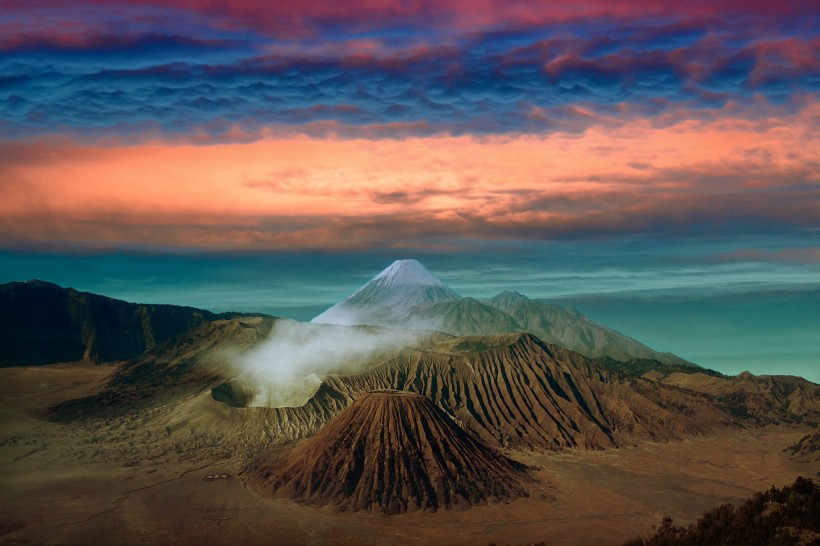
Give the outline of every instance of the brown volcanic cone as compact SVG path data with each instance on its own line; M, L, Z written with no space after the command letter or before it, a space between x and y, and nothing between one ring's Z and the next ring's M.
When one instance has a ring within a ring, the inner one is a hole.
M529 481L523 465L505 457L471 437L425 397L410 393L393 391L365 393L315 435L272 462L257 462L249 471L259 479L263 491L309 504L337 504L341 510L381 511L390 514L422 509L467 508L473 504L510 499L529 495L521 483Z

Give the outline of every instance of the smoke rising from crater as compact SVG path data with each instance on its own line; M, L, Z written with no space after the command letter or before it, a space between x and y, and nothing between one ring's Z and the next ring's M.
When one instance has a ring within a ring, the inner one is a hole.
M350 296L314 318L311 324L282 321L276 323L268 339L260 346L237 358L238 381L254 393L250 405L278 407L304 405L319 388L322 374L352 372L366 365L377 353L386 353L428 338L430 330L437 330L440 320L413 318L413 310L443 302L457 301L462 298L415 259L404 259L395 261ZM388 330L385 325L398 326Z
M255 407L277 407L300 406L307 402L319 387L324 374L351 372L366 365L374 356L391 352L429 337L429 333L410 330L394 330L374 327L308 324L287 320L280 320L275 323L269 337L259 345L247 352L231 356L230 360L233 364L236 382L253 393L253 397L248 405Z

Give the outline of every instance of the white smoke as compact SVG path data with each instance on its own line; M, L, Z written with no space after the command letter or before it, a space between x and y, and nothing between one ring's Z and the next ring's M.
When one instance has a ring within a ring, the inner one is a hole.
M405 330L391 330L381 328L299 323L287 320L278 320L275 324L268 338L254 349L232 358L236 371L236 381L256 393L248 406L261 407L284 407L304 405L318 389L324 374L354 372L371 364L374 356L416 343L428 335L421 332Z

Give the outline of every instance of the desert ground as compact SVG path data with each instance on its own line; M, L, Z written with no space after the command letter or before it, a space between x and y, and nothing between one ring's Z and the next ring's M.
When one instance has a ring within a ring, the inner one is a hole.
M100 388L115 368L78 363L0 369L0 500L0 544L488 544L517 544L544 540L549 544L616 544L647 532L667 514L680 524L694 521L705 510L725 502L739 502L756 491L791 483L797 475L820 475L820 463L792 460L782 451L812 429L805 426L774 426L745 429L666 443L642 442L633 447L601 451L571 450L555 453L510 450L506 455L537 468L529 498L477 507L465 511L413 512L388 517L380 513L339 512L332 507L306 507L285 499L264 498L247 485L242 473L251 449L236 449L229 444L222 445L218 434L210 435L182 426L157 428L159 419L142 416L114 422L93 421L59 424L47 421L47 409L56 403L89 394Z

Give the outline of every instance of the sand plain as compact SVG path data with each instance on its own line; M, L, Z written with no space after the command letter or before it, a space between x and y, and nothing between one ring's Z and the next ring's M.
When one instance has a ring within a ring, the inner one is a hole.
M791 483L797 475L820 476L820 463L791 460L783 449L814 429L808 427L778 426L746 429L667 443L642 442L634 447L596 451L572 450L556 453L514 451L507 454L539 469L534 473L539 482L527 499L470 508L466 511L412 512L388 517L380 513L340 512L331 507L305 507L288 500L264 498L246 486L242 473L248 450L236 449L218 433L184 427L159 426L150 414L125 420L58 424L46 420L48 406L98 390L114 368L80 364L0 369L0 544L400 544L517 544L539 541L555 544L616 544L647 531L667 513L679 524L693 521L705 510L724 502L738 502L758 490Z

